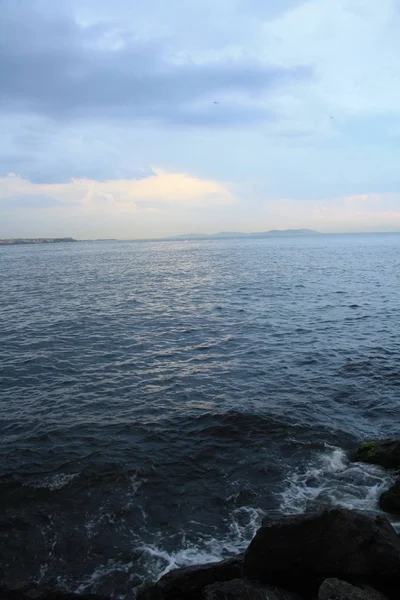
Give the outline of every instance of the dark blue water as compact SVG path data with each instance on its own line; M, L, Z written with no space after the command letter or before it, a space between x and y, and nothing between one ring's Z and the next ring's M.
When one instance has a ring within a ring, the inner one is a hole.
M130 597L139 582L156 577L173 566L225 557L243 550L265 513L301 512L313 506L339 504L375 510L380 490L389 483L390 476L373 467L350 465L347 456L365 438L399 435L400 375L400 235L380 235L288 237L245 240L206 240L198 242L94 243L4 247L0 249L0 565L6 584L34 582L77 591L90 591Z

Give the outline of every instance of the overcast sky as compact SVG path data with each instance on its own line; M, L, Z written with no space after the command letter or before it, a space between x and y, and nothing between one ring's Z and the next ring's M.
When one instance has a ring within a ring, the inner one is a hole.
M61 0L0 0L0 237L71 236L79 238L107 237L128 238L155 237L189 232L244 231L307 227L322 231L400 231L400 0Z

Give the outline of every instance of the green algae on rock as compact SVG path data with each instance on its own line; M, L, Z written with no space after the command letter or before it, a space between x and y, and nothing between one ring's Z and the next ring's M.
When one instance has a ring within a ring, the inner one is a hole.
M400 469L400 440L394 439L395 440L375 441L370 441L365 443L357 450L352 459L353 462L363 462L383 467L389 469Z

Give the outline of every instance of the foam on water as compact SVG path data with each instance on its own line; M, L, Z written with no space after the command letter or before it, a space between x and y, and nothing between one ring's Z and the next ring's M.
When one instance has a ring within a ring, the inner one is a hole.
M123 564L115 560L111 560L107 563L102 565L98 565L91 575L86 578L73 592L77 594L83 594L92 589L101 582L102 579L111 575L115 575L116 572L128 573L133 566L133 562ZM63 582L62 578L60 577L57 582L62 586Z
M281 495L280 510L283 514L301 513L314 508L340 506L346 508L377 512L379 495L395 481L393 475L377 466L350 462L345 452L341 449L327 445L326 451L318 456L312 462L297 468L286 476L284 488Z
M160 544L143 546L142 550L147 555L149 572L157 580L173 569L188 566L216 562L241 553L245 550L261 523L264 511L253 507L241 507L233 511L227 534L219 538L208 535L199 536L197 543L193 544L186 541L184 532L182 532L182 541L181 548L172 552L166 551Z
M244 552L267 513L253 506L242 506L232 511L228 522L224 522L219 530L205 534L200 532L195 540L182 528L179 539L175 541L172 548L160 531L151 543L143 543L140 532L132 530L132 555L126 560L117 559L98 564L92 572L78 581L73 581L68 577L58 577L58 586L68 590L80 593L88 592L109 593L116 587L122 591L120 598L133 596L135 590L144 580L143 573L146 573L145 579L155 581L173 569L220 561ZM277 508L270 513L273 517L285 514L300 514L313 509L338 506L373 512L378 512L378 499L383 490L388 488L394 480L393 476L379 467L358 463L351 463L343 449L326 445L325 451L316 455L306 463L289 472L284 481ZM137 494L140 484L135 474L131 479L133 495ZM201 524L193 521L187 524L192 529L199 525L201 530ZM44 565L45 572L48 565Z
M292 471L286 476L277 514L300 514L312 509L337 506L372 512L379 511L378 502L380 494L394 482L394 476L377 466L360 463L351 463L343 449L326 445L326 451L313 457L307 464ZM149 571L153 577L158 579L173 569L198 564L204 564L224 559L244 551L255 534L265 514L262 510L252 507L241 507L233 512L227 535L220 538L209 536L200 536L196 544L188 544L183 533L181 547L173 552L168 552L160 544L148 545L141 548L148 558Z
M40 481L26 483L23 485L38 489L47 489L51 491L57 490L61 489L71 483L75 478L79 476L79 473L66 474L64 473L59 473L55 475L47 477Z
M136 472L135 474L130 477L131 488L133 496L137 494L143 484L146 480L147 479L138 480L138 473Z
M90 574L77 581L67 575L57 577L57 587L66 591L70 591L81 594L88 592L109 595L116 584L122 592L117 598L133 597L136 589L144 580L143 575L138 574L137 558L146 573L145 579L155 581L173 569L189 566L216 562L236 555L244 551L260 525L264 514L261 510L251 507L242 507L233 511L225 536L199 535L195 543L189 541L182 530L179 546L176 550L167 550L164 545L161 532L153 544L140 544L140 536L132 531L132 555L126 562L117 559L108 561L97 565Z

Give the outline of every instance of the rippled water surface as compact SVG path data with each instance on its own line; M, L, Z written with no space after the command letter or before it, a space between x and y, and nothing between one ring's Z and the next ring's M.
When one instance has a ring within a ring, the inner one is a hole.
M315 505L337 504L375 510L380 490L389 484L390 475L378 469L349 463L348 455L365 438L399 435L398 421L400 373L400 235L382 235L281 237L245 240L203 240L199 242L117 242L1 247L0 254L0 564L7 583L35 582L81 592L89 591L130 597L142 580L154 578L174 566L225 557L245 549L264 513L301 512Z

